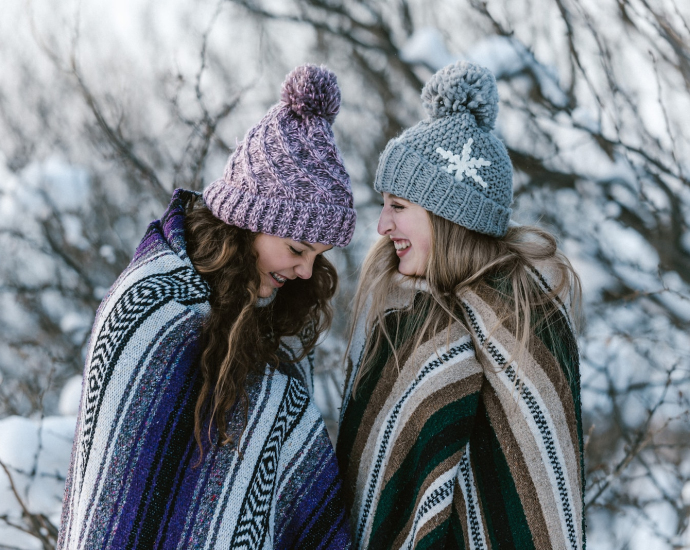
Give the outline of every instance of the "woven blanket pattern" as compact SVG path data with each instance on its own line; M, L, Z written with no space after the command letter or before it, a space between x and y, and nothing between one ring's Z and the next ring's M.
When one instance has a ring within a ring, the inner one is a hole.
M132 261L107 294L97 313L88 350L78 424L66 487L58 549L154 549L225 548L240 549L349 548L349 529L335 456L321 417L311 400L311 358L250 379L247 386L248 412L245 431L239 407L229 414L228 432L234 436L235 447L206 444L201 462L193 434L195 405L202 383L198 367L200 330L209 308L209 289L194 269L185 251L183 224L185 204L194 194L179 189L162 219L151 224ZM286 357L298 355L299 337L284 340L282 347Z
M366 549L558 549L579 550L584 548L582 436L577 351L565 308L560 309L548 332L534 331L527 356L519 365L507 362L516 346L511 324L498 324L495 292L466 293L462 305L467 325L457 323L424 341L414 354L406 337L424 316L420 309L404 309L399 325L391 312L403 308L394 304L385 318L399 357L399 370L386 343L380 351L373 368L352 397L352 384L366 344L366 332L358 325L349 357L350 365L336 453L344 476L345 495L351 510L354 548Z

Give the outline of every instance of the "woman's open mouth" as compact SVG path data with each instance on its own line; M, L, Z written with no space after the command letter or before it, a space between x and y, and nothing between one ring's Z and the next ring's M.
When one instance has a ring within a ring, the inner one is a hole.
M278 286L282 286L288 279L276 273L272 272L269 273L269 274L275 282L277 287Z
M411 242L406 239L395 239L393 242L397 254L399 258L406 254L411 246Z

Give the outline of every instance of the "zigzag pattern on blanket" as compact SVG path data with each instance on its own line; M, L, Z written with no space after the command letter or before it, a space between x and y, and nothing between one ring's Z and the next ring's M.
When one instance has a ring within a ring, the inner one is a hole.
M202 386L198 366L200 332L208 305L208 288L191 265L184 250L183 215L185 202L191 194L177 191L165 217L151 225L131 264L114 285L98 311L87 358L80 415L66 488L58 549L107 549L266 548L285 549L306 547L332 549L349 548L349 533L335 457L325 427L302 380L309 384L311 363L292 365L299 378L268 369L264 375L252 377L247 386L248 410L245 429L239 410L228 413L228 430L237 447L205 444L202 461L193 434L195 404ZM296 340L282 346L295 357L298 353Z
M263 546L267 531L267 522L281 447L286 439L304 414L308 403L308 395L299 382L291 379L287 387L284 398L265 444L257 461L251 484L245 494L237 524L230 547L240 549L249 549Z

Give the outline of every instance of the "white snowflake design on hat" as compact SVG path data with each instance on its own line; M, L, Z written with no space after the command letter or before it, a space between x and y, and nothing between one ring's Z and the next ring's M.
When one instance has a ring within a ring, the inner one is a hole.
M471 157L471 147L474 141L472 137L467 142L463 147L461 156L450 151L445 150L439 146L435 151L449 162L449 166L442 169L451 174L455 173L455 179L461 183L467 175L486 189L487 185L477 173L477 169L491 165L491 162L480 158Z

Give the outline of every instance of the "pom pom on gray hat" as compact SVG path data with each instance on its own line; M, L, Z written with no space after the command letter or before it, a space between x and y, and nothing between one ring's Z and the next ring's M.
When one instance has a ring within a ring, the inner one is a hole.
M497 237L505 236L511 214L512 192L512 165L504 145L491 131L494 127L498 111L498 93L495 78L488 69L461 60L436 72L424 87L420 97L429 117L388 142L380 158L374 186L377 191L390 193L410 201L437 215L474 231Z
M440 118L465 111L471 112L478 126L486 130L493 130L498 112L498 93L494 75L486 68L463 61L447 66L435 73L424 87L422 93L422 102L430 118Z
M209 185L204 192L204 201L214 215L226 223L253 231L300 241L345 247L350 241L354 231L356 218L349 176L345 168L331 128L340 106L340 93L335 75L324 67L308 64L298 67L288 74L281 88L281 101L272 107L259 123L249 130L228 161L222 178Z

